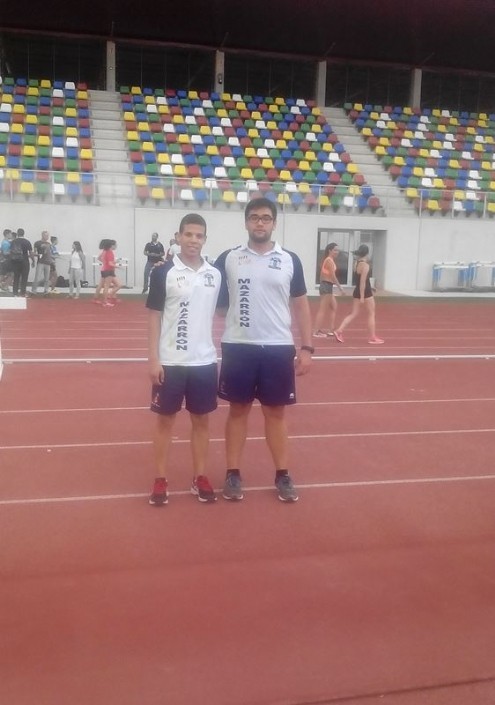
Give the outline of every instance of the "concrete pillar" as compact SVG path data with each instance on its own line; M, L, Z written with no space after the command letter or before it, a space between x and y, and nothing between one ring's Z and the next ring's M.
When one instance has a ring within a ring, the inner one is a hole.
M215 56L215 75L214 92L221 93L225 92L224 81L225 53L221 51L216 51Z
M325 106L326 96L326 85L327 63L326 61L319 61L317 65L316 86L315 96L316 102L319 106Z
M414 68L411 72L411 77L409 103L410 107L415 108L421 108L421 97L422 75L422 70L418 68Z
M106 91L116 91L116 47L114 41L108 40L106 46Z

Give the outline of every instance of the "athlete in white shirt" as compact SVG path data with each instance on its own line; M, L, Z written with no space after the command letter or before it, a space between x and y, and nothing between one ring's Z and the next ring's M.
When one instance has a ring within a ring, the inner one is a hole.
M149 310L149 371L153 386L151 408L158 415L154 441L154 447L157 473L153 489L149 499L150 504L161 505L168 503L167 478L169 453L176 413L181 409L184 400L192 423L191 444L194 474L191 490L202 502L216 501L216 496L205 474L209 438L208 421L210 412L217 407L217 354L212 339L212 324L221 284L221 274L200 255L206 239L206 223L199 214L188 214L182 219L177 238L181 250L172 260L151 270L150 289L146 305Z
M288 471L288 437L285 419L285 405L295 403L295 373L304 374L309 371L313 349L311 345L311 319L302 266L298 256L282 248L271 239L276 223L277 207L264 197L250 201L245 210L245 222L248 235L247 245L223 252L214 263L222 273L222 288L219 299L219 308L227 308L225 333L222 338L222 361L219 383L219 397L231 402L226 427L227 474L223 492L224 499L241 500L243 496L240 473L240 459L246 439L248 417L255 397L259 400L264 414L266 439L276 469L275 484L281 501L295 501L299 498ZM297 355L291 329L291 309L296 321L301 339L301 347Z

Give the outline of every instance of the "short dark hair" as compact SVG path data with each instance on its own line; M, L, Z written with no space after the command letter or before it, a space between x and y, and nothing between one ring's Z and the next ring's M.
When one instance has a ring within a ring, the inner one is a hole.
M111 249L111 248L115 242L116 241L106 238L105 238L100 241L99 248L103 250L107 250Z
M207 227L205 219L200 215L196 213L190 213L183 217L180 222L179 229L179 233L183 232L185 226L192 224L199 225L203 226L206 234Z
M11 230L9 229L4 229L3 234L4 237L7 237L11 232Z
M18 228L17 231L17 237L24 237L25 232L23 228Z
M263 208L268 208L271 212L274 221L276 220L277 214L277 208L275 204L267 198L263 197L258 197L251 200L247 205L244 212L245 216L245 220L247 220L251 211L256 210Z

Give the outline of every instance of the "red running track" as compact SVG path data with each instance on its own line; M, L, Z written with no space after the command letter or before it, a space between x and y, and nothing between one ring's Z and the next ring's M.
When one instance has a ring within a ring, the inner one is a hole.
M173 494L167 508L151 508L146 500L152 472L146 365L137 363L7 364L0 388L0 527L2 542L0 701L17 705L136 705L308 705L312 703L391 703L395 705L484 705L495 700L493 649L495 638L495 511L495 403L494 360L315 361L311 374L299 380L299 404L289 412L294 476L300 488L301 501L289 507L276 500L259 409L254 409L243 470L247 492L243 504L201 505L188 494L189 468L187 415L179 415L174 453L177 470L170 479ZM223 474L222 436L226 410L222 405L213 417L209 477L220 488ZM435 305L428 314L409 314L410 329L425 336L427 351L443 349L425 327L441 325ZM146 329L142 311L124 302L113 320L118 325ZM487 308L470 308L472 336L494 335ZM384 322L393 327L392 303L381 307ZM37 333L39 347L49 344L47 326ZM14 316L9 312L5 336L10 347ZM453 323L444 319L451 341L460 340ZM464 322L463 343L478 349ZM356 328L356 350L367 353ZM394 325L404 318L405 304L400 305ZM35 332L39 323L31 319L28 330ZM467 314L461 306L456 322Z

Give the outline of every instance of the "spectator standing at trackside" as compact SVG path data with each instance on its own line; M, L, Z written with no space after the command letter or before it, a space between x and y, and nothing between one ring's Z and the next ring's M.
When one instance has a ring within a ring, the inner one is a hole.
M53 262L52 250L50 242L50 237L48 231L41 232L41 239L35 242L33 248L34 254L37 258L37 262L32 287L32 294L36 296L38 287L42 282L45 296L49 293L51 267Z
M285 502L294 502L299 498L288 471L288 436L285 418L285 407L296 402L295 374L302 375L309 371L314 350L311 346L311 318L302 265L298 256L284 249L271 239L276 223L276 205L266 198L257 198L249 202L245 210L245 224L248 234L248 244L223 252L214 263L222 274L222 287L218 304L219 308L227 308L225 333L222 338L222 361L219 382L219 397L230 403L225 435L227 468L223 497L228 500L242 500L243 496L240 471L240 461L247 434L247 421L255 397L259 400L264 418L266 439L275 467L275 484L279 499ZM291 308L300 333L301 346L297 354L291 330Z
M12 272L10 259L11 237L11 229L4 229L3 234L3 239L0 244L0 289L3 291L8 291L12 276Z
M55 235L50 238L52 257L52 261L50 271L50 289L51 293L58 293L56 288L58 275L57 274L56 260L59 258L60 254L57 247L58 243L58 239Z
M339 253L339 249L336 243L330 243L325 248L321 267L319 287L320 299L319 308L315 320L315 337L330 337L334 335L333 330L334 330L337 307L337 302L333 290L336 285L342 295L345 293L337 278L336 274L337 268L336 263L336 259ZM324 330L324 322L328 315L329 329Z
M148 292L149 280L150 273L155 264L156 264L164 258L165 251L162 243L158 241L158 233L154 232L151 237L151 241L146 244L144 250L144 254L147 258L144 271L143 295Z
M345 317L338 328L334 332L335 339L340 343L344 343L343 331L360 313L364 309L366 314L368 331L369 334L368 343L374 345L383 344L384 340L380 338L376 335L375 313L375 301L371 284L371 268L368 260L369 250L367 245L361 244L357 250L353 252L356 257L353 274L353 283L355 287L353 293L353 303L351 313Z
M174 238L170 239L169 243L169 247L166 254L166 261L171 261L175 255L179 253L181 249L179 243L178 245L177 239L179 234L175 232Z
M153 384L151 410L157 414L157 423L153 440L157 473L148 503L161 506L169 501L167 479L173 426L177 412L182 408L183 399L191 421L191 445L193 465L192 493L202 502L214 502L216 497L205 473L209 440L209 415L217 406L217 354L212 338L212 324L221 284L221 274L200 255L206 239L206 224L202 216L191 212L181 220L178 237L180 252L174 259L151 270L150 289L146 305L149 310L149 372Z
M74 241L72 251L70 256L69 271L69 297L78 299L80 295L81 282L85 276L85 257L80 241ZM76 293L74 295L74 285L76 289Z
M32 249L31 242L26 238L24 229L19 228L12 236L10 252L11 264L13 275L13 295L25 298L30 266L29 260L31 260L31 266L35 267L35 258Z

